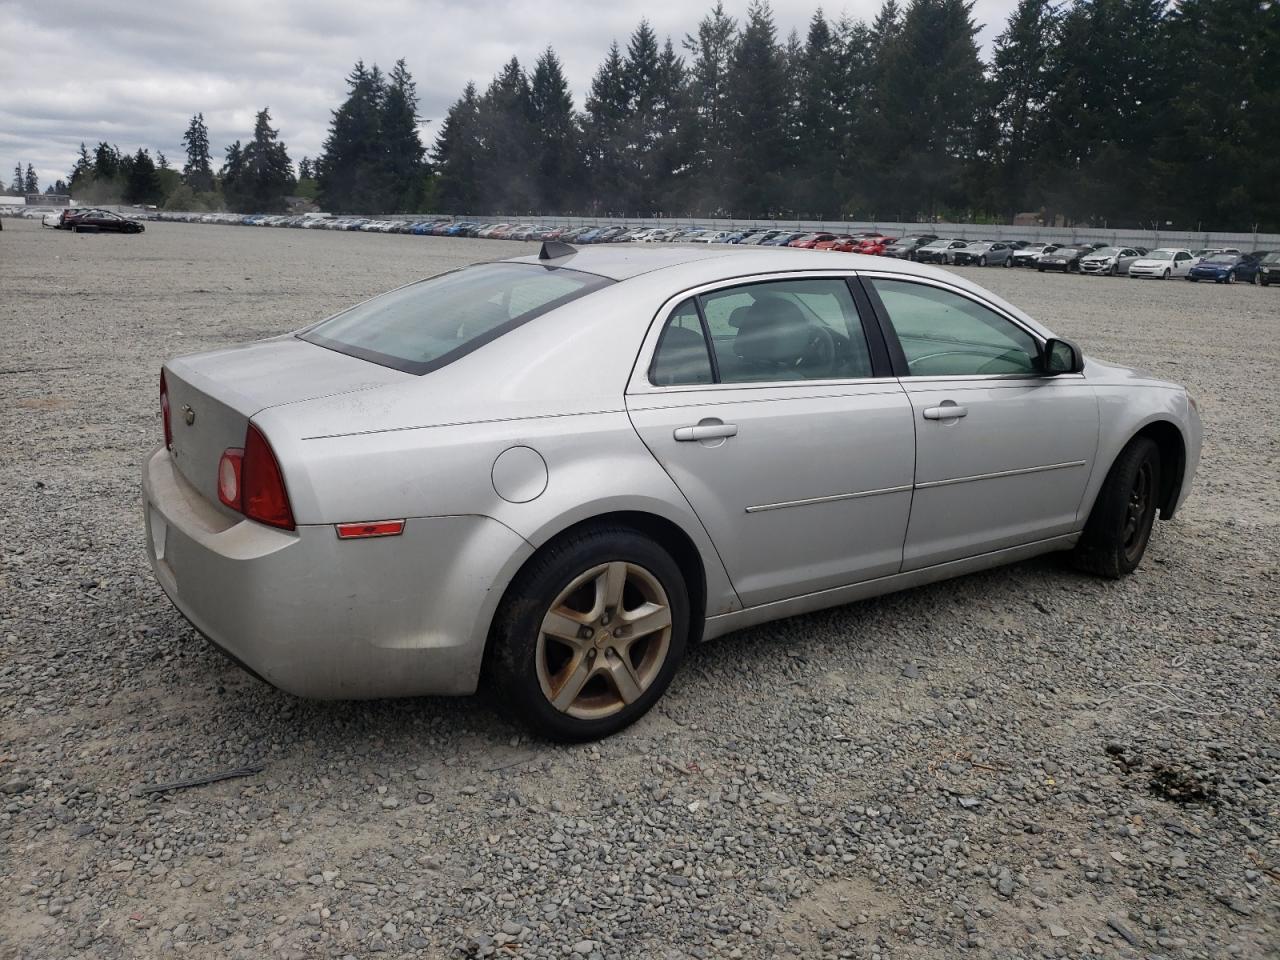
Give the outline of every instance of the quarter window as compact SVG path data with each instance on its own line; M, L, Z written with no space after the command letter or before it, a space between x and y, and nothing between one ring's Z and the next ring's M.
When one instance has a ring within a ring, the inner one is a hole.
M656 386L710 384L714 379L706 342L695 302L691 297L678 306L673 312L663 330L651 369L651 380Z
M936 287L899 280L871 279L871 283L881 300L906 357L909 376L950 376L1036 373L1039 348L1034 338L1007 319L968 298Z

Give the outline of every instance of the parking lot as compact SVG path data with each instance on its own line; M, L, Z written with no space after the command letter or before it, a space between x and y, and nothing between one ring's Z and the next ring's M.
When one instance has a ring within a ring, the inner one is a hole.
M1141 569L1120 583L1082 577L1051 557L747 631L694 649L664 700L634 727L600 744L564 748L526 739L479 698L341 703L304 702L266 687L217 654L172 608L147 570L140 513L140 465L161 438L157 377L163 359L285 332L395 285L462 264L537 248L467 239L244 229L155 222L141 236L73 235L14 220L0 234L0 412L5 530L0 592L0 958L99 957L816 957L1086 956L1275 957L1280 944L1280 421L1274 413L1280 290L957 267L1100 357L1188 384L1205 416L1204 457L1187 507L1157 531ZM148 786L260 765L249 775L167 792L143 793Z

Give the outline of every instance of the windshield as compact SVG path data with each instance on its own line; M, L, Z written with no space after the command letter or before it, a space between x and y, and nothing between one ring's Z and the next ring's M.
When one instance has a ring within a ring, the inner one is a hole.
M402 287L360 304L298 334L302 340L418 376L437 369L534 318L613 282L605 278L562 268L552 269L535 264L493 263L466 268Z
M1103 247L1094 251L1092 255L1102 257L1115 255L1119 253L1119 248L1112 247L1108 246L1109 247Z
M1280 251L1267 253L1262 259L1261 262L1269 264L1280 263Z
M1163 260L1172 260L1177 251L1173 249L1165 249L1161 248L1153 251L1146 255L1146 259Z
M1234 254L1218 253L1207 258L1208 262L1223 263L1234 263L1237 258Z
M928 243L924 249L948 249L953 241L947 240L940 240Z

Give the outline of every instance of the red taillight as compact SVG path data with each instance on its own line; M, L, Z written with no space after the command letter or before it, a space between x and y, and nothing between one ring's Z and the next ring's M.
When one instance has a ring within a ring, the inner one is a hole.
M219 461L217 482L219 498L223 504L258 522L285 529L295 529L295 523L280 467L266 439L254 425L250 424L247 430L244 448L228 448Z
M247 431L241 475L241 499L244 516L272 526L293 530L295 526L290 503L280 467L266 439L254 425L250 424Z
M162 413L164 437L166 449L172 449L173 441L170 419L170 410L166 379L163 370L162 371L160 382L160 404Z

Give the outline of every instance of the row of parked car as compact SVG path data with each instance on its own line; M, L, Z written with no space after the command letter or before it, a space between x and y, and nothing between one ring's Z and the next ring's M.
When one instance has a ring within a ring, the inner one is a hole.
M662 243L666 242L782 246L883 256L954 266L1034 267L1039 271L1165 279L1181 277L1194 281L1280 283L1280 252L1256 251L1249 254L1233 248L1202 249L1121 247L1095 243L1033 243L1028 241L966 240L925 233L895 238L876 231L843 234L762 227L737 231L701 228L602 226L556 227L536 223L496 222L442 218L422 220L339 217L314 213L298 215L245 215L222 213L159 213L157 219L252 226L336 230L529 241L556 240L578 244L611 243Z
M1247 253L1235 248L1207 248L1203 249L1123 247L1096 243L1031 243L1024 241L971 241L923 236L903 239L887 246L885 255L941 264L1016 267L1033 267L1040 272L1051 271L1094 275L1160 279L1183 278L1193 282L1204 280L1222 283L1246 282L1264 285L1280 282L1280 251L1255 251Z

